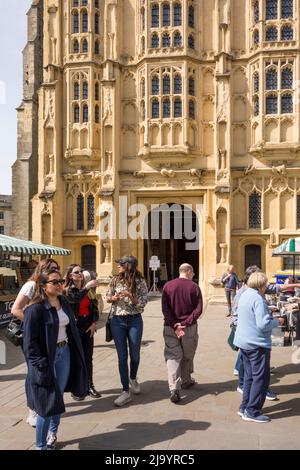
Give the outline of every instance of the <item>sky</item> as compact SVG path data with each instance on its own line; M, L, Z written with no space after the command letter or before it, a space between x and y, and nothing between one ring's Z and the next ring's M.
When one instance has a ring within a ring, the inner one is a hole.
M8 1L0 0L0 109L0 194L11 194L11 167L17 156L17 114L16 109L20 104L22 99L23 73L22 51L26 44L27 40L27 18L26 14L29 9L31 4L31 0L10 0Z

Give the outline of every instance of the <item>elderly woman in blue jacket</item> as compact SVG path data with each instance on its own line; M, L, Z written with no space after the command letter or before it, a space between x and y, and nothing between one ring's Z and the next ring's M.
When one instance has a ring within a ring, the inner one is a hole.
M283 318L273 319L270 314L268 307L264 297L268 282L266 275L260 272L255 272L250 276L247 284L248 287L239 299L238 310L238 322L234 340L234 344L239 347L241 352L244 366L244 377L243 400L238 413L245 421L252 421L260 423L265 423L271 420L266 416L262 415L261 411L265 401L269 385L270 375L271 333L273 328L277 327L284 324Z
M28 374L26 380L26 391L28 406L36 411L37 415L36 434L36 450L53 450L56 444L58 427L60 423L60 415L65 412L63 393L69 391L76 395L83 396L87 394L87 374L81 342L73 313L67 301L61 294L64 281L57 270L52 270L42 273L37 283L37 289L34 297L30 305L26 310L24 325L24 353L28 368Z

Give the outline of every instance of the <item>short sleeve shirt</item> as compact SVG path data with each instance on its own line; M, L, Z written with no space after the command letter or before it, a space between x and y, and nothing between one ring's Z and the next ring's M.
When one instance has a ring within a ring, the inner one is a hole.
M27 281L22 287L19 293L25 296L31 301L34 295L35 290L36 286L36 282L34 281Z

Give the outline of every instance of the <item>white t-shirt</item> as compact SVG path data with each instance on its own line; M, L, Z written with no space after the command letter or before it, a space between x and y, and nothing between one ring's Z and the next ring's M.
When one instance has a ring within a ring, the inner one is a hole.
M22 287L19 293L25 296L31 301L34 295L35 290L36 286L36 282L34 281L27 281Z
M59 331L58 336L57 343L59 343L63 341L67 341L68 339L66 329L66 327L69 323L69 318L63 310L62 308L59 310L57 310L58 315L59 319Z

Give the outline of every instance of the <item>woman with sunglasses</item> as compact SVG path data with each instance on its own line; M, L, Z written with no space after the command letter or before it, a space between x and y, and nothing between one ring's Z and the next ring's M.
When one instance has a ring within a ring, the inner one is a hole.
M58 270L50 270L42 273L37 281L37 289L31 304L26 309L24 321L24 338L23 343L25 356L28 368L28 374L26 380L26 391L28 406L37 412L36 437L36 450L54 450L57 439L57 433L60 422L61 414L65 412L63 393L69 391L77 395L85 395L87 391L87 375L82 347L73 313L67 301L62 295L62 289L64 282Z
M137 375L140 359L140 353L143 328L143 322L141 314L148 300L148 290L146 282L142 275L137 269L137 259L132 256L126 256L121 259L116 261L118 265L119 274L112 279L106 297L107 302L112 304L111 331L117 350L119 365L119 371L123 390L119 397L114 401L115 406L120 407L128 403L132 400L129 388L131 385L131 391L135 394L139 394L141 391L139 383L137 381ZM130 356L130 375L128 368L128 347Z
M102 396L95 388L93 382L93 361L94 339L94 335L96 332L96 323L99 319L98 303L94 293L93 289L99 286L99 281L95 280L91 280L84 285L83 269L78 265L72 264L68 267L65 280L64 291L75 316L78 330L80 335L85 358L88 376L88 395L94 398L98 398ZM73 394L72 396L74 400L79 401L84 400L85 396L77 396Z

